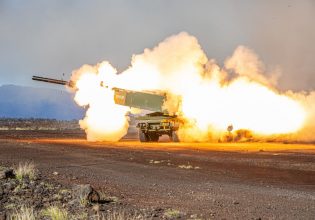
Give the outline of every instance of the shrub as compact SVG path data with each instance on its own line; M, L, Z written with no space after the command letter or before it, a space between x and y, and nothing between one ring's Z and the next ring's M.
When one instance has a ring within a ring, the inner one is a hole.
M66 210L58 208L57 206L52 206L42 211L42 215L46 216L51 218L51 220L66 220L70 219L68 217L68 212Z
M8 219L11 220L35 220L35 214L34 209L29 207L23 206L18 210L16 209L13 213L8 216Z
M36 175L36 171L35 166L33 162L25 162L23 163L19 163L18 167L15 170L16 178L20 181L21 181L25 178L30 178L28 179L32 180L34 179Z
M94 218L97 220L144 220L149 218L145 218L143 215L135 213L129 213L124 210L120 209L117 210L113 210L112 212L108 212L105 216L104 214L100 216L98 215Z

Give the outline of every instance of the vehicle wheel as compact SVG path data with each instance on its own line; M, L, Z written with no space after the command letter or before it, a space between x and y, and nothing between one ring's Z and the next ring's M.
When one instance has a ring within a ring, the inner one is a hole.
M148 135L143 132L143 131L139 129L138 133L140 142L148 142L149 140Z
M159 135L155 133L151 133L153 134L149 134L149 137L150 141L155 142L157 142L159 139Z
M171 136L170 137L171 141L175 142L179 142L179 140L178 136L177 131L172 131Z

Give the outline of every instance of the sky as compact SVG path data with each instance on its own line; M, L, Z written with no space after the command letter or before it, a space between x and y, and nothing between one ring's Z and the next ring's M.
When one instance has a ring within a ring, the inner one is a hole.
M239 0L157 0L153 1L143 0L50 0L0 0L0 85L11 84L30 86L39 86L38 82L32 82L31 75L42 75L50 77L69 79L72 71L85 64L94 64L106 60L113 64L120 72L129 66L132 55L142 53L145 48L152 48L167 37L183 31L195 36L209 58L214 59L220 64L233 53L237 46L243 45L255 51L265 64L267 69L279 69L282 73L279 82L280 89L304 90L309 91L315 89L315 0Z

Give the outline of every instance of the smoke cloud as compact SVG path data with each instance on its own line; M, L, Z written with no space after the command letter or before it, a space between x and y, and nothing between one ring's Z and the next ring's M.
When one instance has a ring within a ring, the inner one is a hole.
M225 67L229 70L231 70L238 75L248 77L248 78L268 86L277 84L277 81L280 76L280 72L276 72L272 74L270 74L270 77L267 77L266 69L265 69L264 65L257 55L251 50L248 48L244 46L240 46L238 47L237 47L232 56L225 61Z
M314 92L309 93L303 92L281 92L276 86L276 81L273 73L266 73L264 65L253 51L243 46L237 47L233 55L225 61L225 66L221 67L212 59L208 59L196 38L184 32L167 38L152 49L145 49L143 53L132 57L130 68L120 74L106 61L95 66L84 66L74 73L73 78L76 82L78 89L76 100L78 104L89 107L87 114L80 126L86 130L89 140L117 140L125 134L128 126L127 107L115 105L113 101L113 92L109 89L115 87L140 91L148 90L167 94L168 101L164 105L167 111L177 116L184 122L178 131L181 141L212 141L225 140L227 134L234 136L238 140L245 139L305 141L315 140L311 134L315 129L312 125L314 118ZM110 87L106 88L100 86L101 81ZM227 128L232 128L228 133Z

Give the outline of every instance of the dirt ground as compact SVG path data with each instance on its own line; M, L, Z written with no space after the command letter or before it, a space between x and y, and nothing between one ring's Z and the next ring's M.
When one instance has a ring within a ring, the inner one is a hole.
M171 143L166 141L159 143L142 143L129 137L119 142L101 142L93 143L85 141L83 132L78 131L0 131L0 165L12 166L27 160L34 161L41 173L64 184L81 183L89 183L96 188L103 188L124 203L140 208L166 209L171 208L179 211L193 218L210 219L315 219L315 145L284 144L278 143ZM59 175L52 174L57 171Z

